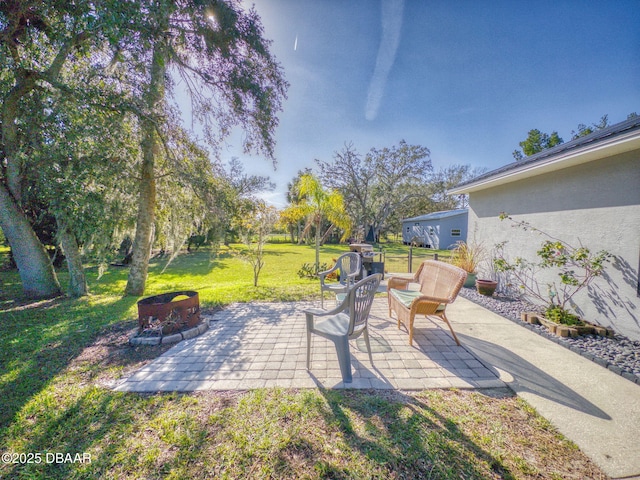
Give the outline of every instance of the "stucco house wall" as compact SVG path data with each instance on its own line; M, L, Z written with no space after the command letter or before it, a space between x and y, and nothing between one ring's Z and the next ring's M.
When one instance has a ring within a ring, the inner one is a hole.
M638 272L640 268L640 148L634 144L634 150L608 155L603 149L597 159L588 158L582 162L567 162L569 166L539 173L530 173L526 178L466 187L469 194L469 229L487 248L506 241L505 252L509 258L522 257L532 261L537 259L536 252L546 238L538 233L515 227L508 220L500 221L500 212L506 212L516 221L522 220L550 235L574 246L584 246L593 251L605 250L614 255L603 276L596 279L589 289L575 296L574 309L587 320L609 327L631 339L640 340L640 287L638 283ZM537 282L543 286L553 280L557 280L557 276L541 272ZM488 261L484 266L484 274L491 274ZM451 191L458 194L465 191L465 186Z

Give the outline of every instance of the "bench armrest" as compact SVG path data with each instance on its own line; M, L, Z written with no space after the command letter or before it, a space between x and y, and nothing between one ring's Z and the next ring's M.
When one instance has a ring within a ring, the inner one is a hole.
M408 285L414 281L412 278L396 277L392 277L388 280L387 287L387 292L392 289L396 289L401 290L407 289Z

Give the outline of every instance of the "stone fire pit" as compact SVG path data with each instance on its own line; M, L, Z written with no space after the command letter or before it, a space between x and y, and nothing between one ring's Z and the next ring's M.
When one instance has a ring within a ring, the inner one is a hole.
M148 297L138 301L138 320L139 326L137 335L132 338L130 343L139 344L155 344L176 342L186 338L191 338L205 331L200 324L200 316L199 297L197 291L177 291Z

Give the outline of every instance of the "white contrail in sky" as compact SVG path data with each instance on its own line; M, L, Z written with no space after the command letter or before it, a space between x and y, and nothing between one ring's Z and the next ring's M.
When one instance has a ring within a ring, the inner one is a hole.
M297 51L298 37L297 33L295 38L294 45L294 51Z
M369 87L365 112L365 118L372 121L376 118L384 92L387 79L394 62L401 35L404 0L381 0L381 13L382 35L381 42L379 48L374 72Z

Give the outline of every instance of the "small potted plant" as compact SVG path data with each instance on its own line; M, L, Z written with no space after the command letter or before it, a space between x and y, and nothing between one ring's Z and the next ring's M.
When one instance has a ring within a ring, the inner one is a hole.
M488 255L480 269L475 281L475 286L479 294L486 296L493 296L499 284L497 272L494 266L494 252L492 251L491 255Z
M498 282L494 280L490 279L476 279L476 287L478 292L482 295L488 296L492 296L497 288Z
M467 278L464 285L466 287L473 287L476 281L478 264L483 260L485 251L481 244L473 243L467 243L463 241L457 241L452 252L451 263L467 272Z

